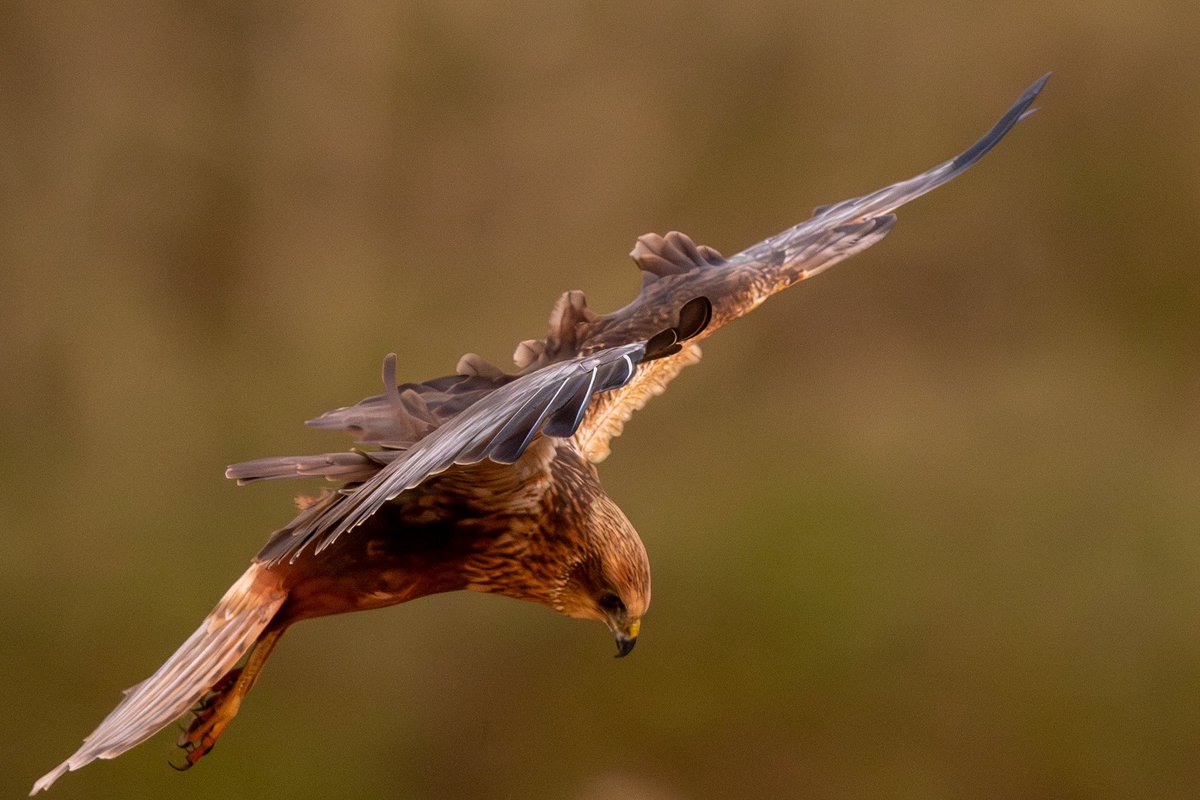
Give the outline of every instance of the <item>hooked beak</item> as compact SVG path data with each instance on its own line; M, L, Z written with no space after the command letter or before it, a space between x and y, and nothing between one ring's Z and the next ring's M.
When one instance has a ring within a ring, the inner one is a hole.
M621 658L629 654L633 649L636 644L638 635L640 628L640 619L633 622L623 629L618 627L613 627L613 634L618 650L616 658Z

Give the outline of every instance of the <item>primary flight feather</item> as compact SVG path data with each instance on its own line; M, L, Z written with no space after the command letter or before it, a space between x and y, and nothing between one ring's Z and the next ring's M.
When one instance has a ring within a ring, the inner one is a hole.
M180 740L189 767L210 750L234 716L282 633L297 620L386 606L435 593L468 589L536 601L568 616L601 621L610 629L622 657L632 649L650 601L650 568L642 542L626 517L602 489L594 464L604 459L626 421L685 367L699 361L698 341L761 304L767 297L880 241L896 221L890 212L957 176L990 150L1030 110L1048 75L1030 86L987 134L961 155L913 178L861 197L819 208L809 220L728 258L678 232L640 236L631 255L643 274L642 289L629 305L603 316L590 311L581 292L566 292L554 307L546 338L519 343L514 356L516 371L510 374L472 354L462 357L454 375L420 383L396 384L396 356L384 360L384 393L309 421L316 428L346 430L368 449L310 456L265 458L231 466L226 475L243 483L269 479L323 477L343 485L297 501L300 514L272 537L197 630L157 672L127 691L124 699L73 755L34 784L33 793L47 788L66 772L123 753L190 711L194 713Z

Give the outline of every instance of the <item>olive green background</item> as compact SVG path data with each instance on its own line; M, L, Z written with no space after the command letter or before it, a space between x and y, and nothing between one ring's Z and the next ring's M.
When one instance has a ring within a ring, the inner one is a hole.
M381 356L396 350L405 380L446 374L467 349L504 364L518 339L539 336L558 293L580 287L601 312L625 304L640 282L626 254L639 233L679 229L729 254L808 216L810 209L905 178L966 148L1040 74L1055 69L1041 108L968 175L907 208L889 239L708 340L705 358L630 423L601 476L645 538L655 569L655 599L635 655L615 662L606 631L523 604L464 593L300 626L289 633L221 746L193 772L175 775L171 734L60 780L55 798L1063 798L1194 797L1200 789L1200 78L1200 11L1190 2L816 2L518 3L5 2L0 7L0 470L3 722L0 726L0 795L20 796L186 637L274 528L289 518L291 485L236 488L220 474L234 460L342 448L345 439L304 429L302 420L377 391Z

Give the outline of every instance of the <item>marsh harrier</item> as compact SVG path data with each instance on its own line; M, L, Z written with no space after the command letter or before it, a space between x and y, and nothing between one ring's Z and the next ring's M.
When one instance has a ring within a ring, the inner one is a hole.
M194 712L180 742L190 766L207 753L235 715L276 643L290 625L304 619L395 604L435 593L468 589L538 602L563 614L606 624L622 656L632 650L650 600L650 570L645 550L634 528L599 483L595 464L604 459L626 421L684 368L700 360L697 342L779 291L879 242L896 222L891 211L954 178L988 152L1031 108L1047 77L1033 84L986 135L961 155L909 180L817 210L809 220L728 258L678 232L640 236L631 254L642 273L642 289L626 307L600 316L587 307L582 292L566 292L553 308L547 336L518 344L511 374L472 354L462 357L453 375L419 383L397 384L395 355L384 359L382 394L324 414L308 424L350 432L363 447L324 455L267 458L231 466L226 474L240 483L287 478L323 477L341 485L298 500L299 514L269 541L191 637L150 677L134 687L70 758L38 781L33 792L47 788L65 772L121 754L190 711Z

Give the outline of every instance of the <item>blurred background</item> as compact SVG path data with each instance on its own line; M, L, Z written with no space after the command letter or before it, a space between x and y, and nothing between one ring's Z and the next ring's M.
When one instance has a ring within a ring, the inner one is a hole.
M615 662L608 633L528 605L460 593L294 628L216 752L185 776L170 771L174 733L60 780L51 797L532 798L1193 798L1200 789L1200 182L1197 6L1184 2L795 2L513 3L3 2L0 9L0 451L5 722L0 728L0 794L20 796L189 634L273 529L291 517L290 495L308 484L236 487L222 478L224 465L253 457L341 449L344 439L304 429L302 420L377 392L381 356L396 350L403 380L447 374L466 350L505 364L517 340L539 335L559 293L578 287L601 312L625 304L640 284L627 253L639 233L680 229L729 255L808 216L810 209L904 179L965 149L1038 75L1055 70L1037 113L967 175L907 208L886 242L772 302L705 344L705 358L629 424L601 475L646 540L655 568L654 604L635 655Z

